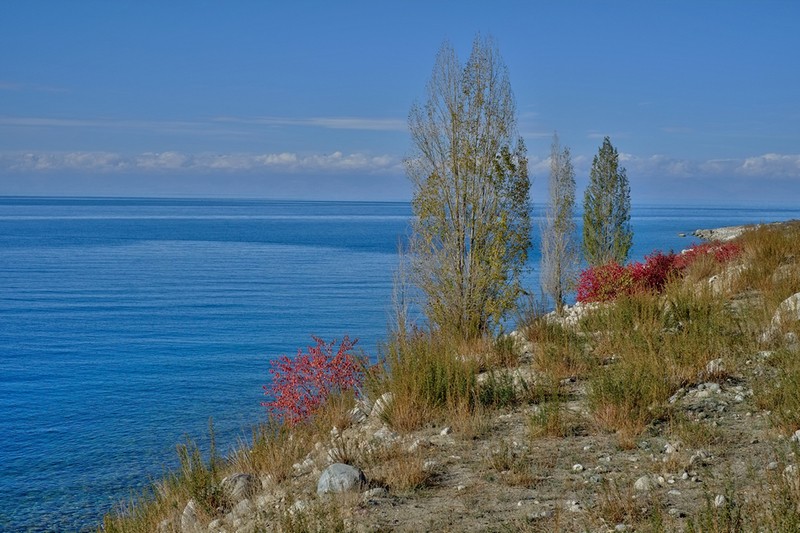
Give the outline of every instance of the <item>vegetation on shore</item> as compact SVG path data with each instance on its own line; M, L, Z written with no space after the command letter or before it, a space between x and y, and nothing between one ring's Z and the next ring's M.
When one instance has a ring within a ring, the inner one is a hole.
M436 455L436 446L409 451L408 441L449 426L463 463L480 465L473 477L481 482L487 499L497 487L524 489L533 495L558 478L545 457L522 450L568 449L571 442L609 442L617 454L637 454L642 443L659 440L733 461L738 444L730 436L736 434L771 451L767 457L739 457L753 464L738 475L717 471L712 461L707 466L682 465L679 452L633 471L610 472L585 494L581 512L565 512L561 500L553 501L554 514L512 513L497 499L494 531L604 531L621 523L633 531L794 531L800 524L800 477L796 463L797 444L786 438L800 427L800 368L798 350L799 322L782 321L776 330L773 316L780 303L800 290L800 223L749 230L736 242L740 255L724 263L707 253L668 280L661 290L621 294L611 303L588 305L574 321L530 312L519 325L520 336L466 342L420 331L395 335L386 346L379 365L368 369L363 393L373 400L391 391L392 399L378 421L400 436L397 441L365 448L358 439L336 438L355 424L350 415L358 400L353 393L331 394L314 415L292 426L272 422L256 429L250 442L231 457L203 460L192 443L180 446L181 469L156 484L146 497L104 519L104 531L181 531L181 516L189 499L195 499L201 523L207 524L230 512L235 502L229 501L221 481L232 473L249 473L264 482L258 491L276 495L269 508L253 508L254 531L412 530L403 524L386 523L395 505L411 501L422 510L442 511L437 492L457 493L446 472L459 470L458 461L429 470L424 464ZM314 477L295 468L320 442L333 451L336 460L358 466L367 473L371 486L387 490L382 504L366 503L361 496L309 497ZM709 480L701 489L708 497L685 503L680 514L670 514L668 486L641 493L631 489L634 474L667 477L683 470ZM742 419L697 418L696 408L674 399L710 385L744 390L742 401L731 407ZM527 421L516 426L512 433L526 440L513 444L497 420L513 416ZM459 531L482 527L474 516L451 523L445 529ZM580 490L568 476L559 481L563 494ZM291 511L298 500L310 501L307 511ZM763 418L764 430L749 433L749 427ZM433 517L431 527L445 527Z

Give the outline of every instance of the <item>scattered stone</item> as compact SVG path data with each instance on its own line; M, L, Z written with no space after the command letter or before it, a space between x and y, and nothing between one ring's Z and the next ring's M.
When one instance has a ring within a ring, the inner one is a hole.
M257 491L261 481L251 474L243 473L235 473L224 478L221 482L221 486L232 502L239 502L249 498Z
M313 469L314 465L314 460L310 457L306 457L304 461L297 463L293 464L293 469L297 475L301 475L309 473Z
M676 453L680 448L680 444L679 442L675 442L673 443L667 443L664 448L665 449L665 453L669 455L672 454Z
M714 506L717 508L722 507L726 504L726 500L725 496L721 495L716 495L714 501Z
M795 293L780 304L773 316L770 324L766 331L763 332L760 338L762 343L767 343L774 339L780 331L782 326L788 323L800 321L800 293Z
M367 482L363 472L359 469L347 464L339 463L334 463L325 469L322 473L317 485L317 493L320 495L331 493L340 493L359 489Z
M423 464L423 471L428 472L428 473L432 472L437 468L438 464L436 461L432 460L426 460Z
M362 493L362 499L367 500L377 498L386 498L389 494L387 489L382 487L377 487L366 491Z
M554 511L550 509L546 509L541 511L532 513L528 515L528 520L533 521L550 518L554 516Z
M710 457L704 450L699 450L689 458L689 466L704 465L708 464Z
M580 464L575 464L572 466L572 470L575 472L582 472L586 469Z
M627 531L628 527L624 524L620 523L621 524L617 524L614 529L615 531L622 532Z
M190 499L187 503L181 515L181 533L200 533L201 529L201 525L199 520L196 501L194 499Z
M723 359L718 358L708 362L706 366L706 375L719 375L724 373L726 369Z
M457 491L462 491L466 489L466 486L464 485L458 485L456 488Z
M367 413L359 407L354 407L349 411L348 416L351 422L355 424L359 424L365 421L368 417Z
M309 503L303 500L298 500L293 503L291 507L289 507L288 512L290 515L294 515L305 512L309 507Z
M767 470L776 470L778 467L779 466L777 462L775 461L771 461L767 466Z
M570 512L575 513L580 512L583 510L579 502L574 500L567 500L564 504L565 509Z
M800 443L800 429L799 429L795 431L791 438L792 441Z
M440 432L440 435L444 436L448 435L452 433L452 428L448 426L448 427L443 428Z
M644 475L637 479L634 484L634 488L635 490L644 492L652 490L656 484L652 477L648 475Z
M374 404L370 413L370 416L374 418L380 418L388 408L393 400L393 394L390 392L386 392L379 397Z
M252 514L253 510L253 506L249 499L244 499L234 506L231 513L235 518L244 518Z
M379 429L373 434L373 438L380 441L391 442L399 438L399 435L385 426L384 426Z

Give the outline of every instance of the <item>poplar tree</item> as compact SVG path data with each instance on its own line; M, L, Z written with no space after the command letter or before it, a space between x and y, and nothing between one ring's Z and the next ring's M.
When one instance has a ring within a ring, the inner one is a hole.
M633 241L633 235L630 225L630 188L625 168L620 166L618 153L606 136L597 154L593 159L588 187L585 192L584 202L583 249L585 258L590 266L602 265L612 261L622 263L626 260Z
M576 191L575 174L569 148L561 148L558 135L554 134L550 155L549 200L543 221L540 226L541 240L541 267L540 282L544 293L551 297L555 304L557 313L561 315L565 302L566 295L573 288L578 270L579 250L574 219L574 211Z
M425 298L423 306L430 326L464 338L473 338L489 333L514 306L520 291L520 276L524 268L530 243L530 207L526 149L516 130L516 110L507 70L494 42L488 38L476 37L466 64L460 63L452 47L447 42L440 48L427 89L427 101L412 107L408 118L414 151L406 161L407 173L413 184L413 233L410 241L413 279Z

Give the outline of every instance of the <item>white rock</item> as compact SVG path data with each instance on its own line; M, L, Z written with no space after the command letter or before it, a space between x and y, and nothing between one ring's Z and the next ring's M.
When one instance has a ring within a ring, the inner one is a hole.
M723 359L718 358L708 362L706 366L706 373L710 375L720 374L724 372L726 368Z
M354 407L349 411L348 416L351 422L355 424L359 424L365 421L368 417L366 413L359 407Z
M572 470L575 472L583 472L584 470L584 469L583 465L579 464L575 464L572 466Z
M570 512L575 513L582 511L582 508L579 502L574 500L567 500L564 505L565 509Z
M800 429L799 429L795 431L791 438L792 441L800 443Z
M362 493L362 498L366 500L374 498L380 498L387 497L389 493L385 488L381 487L377 487L366 491Z
M317 493L320 495L331 493L340 493L359 489L366 484L366 479L363 472L359 469L347 464L339 463L334 463L325 469L320 477L317 486Z
M634 489L638 491L648 491L654 488L655 484L653 479L648 474L637 479L634 484Z
M676 442L672 443L667 443L665 446L665 453L669 455L670 454L676 453L680 448L680 444L679 442Z
M444 436L448 435L452 433L452 430L450 426L444 428L440 431L440 435Z
M201 531L201 527L198 516L197 504L194 499L190 499L187 503L181 515L181 533L198 533Z
M780 304L773 316L770 324L766 331L763 332L760 338L761 342L766 343L774 339L778 334L783 325L793 322L800 321L800 293L795 293Z
M427 472L429 473L433 471L437 468L438 464L436 461L432 460L426 460L423 464L423 471Z
M399 435L388 428L388 427L384 426L379 429L373 434L373 438L377 440L382 441L391 442L399 438Z
M249 499L244 499L234 506L231 512L235 518L244 518L253 513L253 506Z
M726 504L726 500L725 496L721 495L716 495L714 501L714 506L718 508L723 506Z
M305 512L309 507L309 503L303 500L296 500L288 510L289 515L293 515Z
M391 404L393 400L393 394L390 392L386 392L379 397L375 402L370 413L370 417L379 418L384 414Z

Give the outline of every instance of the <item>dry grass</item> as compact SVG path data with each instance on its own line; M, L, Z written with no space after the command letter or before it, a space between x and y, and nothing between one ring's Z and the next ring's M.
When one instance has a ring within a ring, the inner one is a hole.
M420 450L410 451L400 445L396 445L386 448L380 448L368 456L365 461L365 471L374 484L386 487L393 491L404 493L412 492L429 486L435 475L435 469L431 466L426 467L424 451Z
M442 417L450 406L470 405L475 396L476 386L475 377L480 364L474 358L462 355L459 351L461 343L440 335L419 332L410 336L396 337L386 346L382 369L371 376L369 387L376 396L388 390L394 398L385 413L385 422L398 431L412 431Z
M536 479L530 459L519 447L510 444L503 439L496 448L492 450L485 461L487 467L493 472L492 476L496 476L504 483L513 486L522 486L532 488Z

